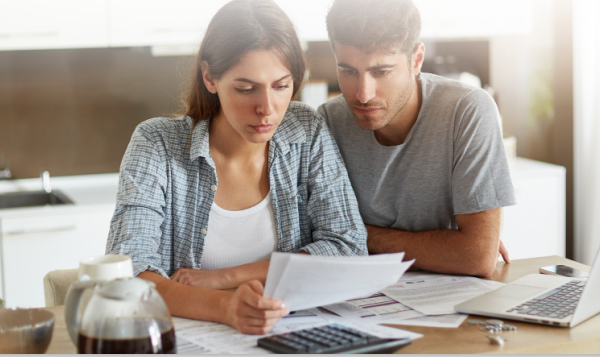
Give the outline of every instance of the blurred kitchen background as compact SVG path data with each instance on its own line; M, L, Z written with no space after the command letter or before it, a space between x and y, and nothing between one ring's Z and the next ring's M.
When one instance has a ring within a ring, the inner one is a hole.
M141 121L158 116L175 116L182 111L181 98L185 92L194 54L211 17L227 0L52 0L0 0L0 173L9 171L13 179L37 178L44 170L55 176L116 173L133 130ZM502 118L502 127L513 171L516 156L559 166L557 184L546 195L555 195L559 206L546 222L558 221L559 253L590 265L600 242L600 182L600 68L600 26L595 22L600 16L598 0L415 0L423 20L422 40L426 46L424 70L484 87L496 99ZM330 0L276 0L296 25L310 62L310 80L300 98L315 106L338 92L335 62L328 43L325 20ZM543 231L542 224L530 225L531 232Z

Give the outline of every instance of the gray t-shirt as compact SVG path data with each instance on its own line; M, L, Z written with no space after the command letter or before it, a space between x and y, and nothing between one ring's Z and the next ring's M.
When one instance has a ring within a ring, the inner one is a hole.
M414 232L452 228L457 229L454 215L471 213L516 204L498 119L499 113L496 104L486 91L432 74L422 73L420 77L423 99L418 118L403 144L396 146L382 146L376 140L373 131L361 129L357 124L345 100L341 95L322 105L318 110L326 119L345 161L351 182L357 196L361 215L366 224Z

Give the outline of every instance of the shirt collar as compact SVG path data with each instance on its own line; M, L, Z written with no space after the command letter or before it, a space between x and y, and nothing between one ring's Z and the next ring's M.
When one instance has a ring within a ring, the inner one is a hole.
M192 135L190 149L190 160L192 161L201 156L206 158L210 157L209 140L209 130L210 119L205 119L203 120L199 120L194 128Z
M285 114L281 123L272 137L271 141L284 156L289 150L289 144L296 143L303 143L307 140L305 130L296 115L289 111ZM209 129L210 119L199 120L193 130L190 148L190 160L194 160L200 156L207 158L210 157L209 138Z

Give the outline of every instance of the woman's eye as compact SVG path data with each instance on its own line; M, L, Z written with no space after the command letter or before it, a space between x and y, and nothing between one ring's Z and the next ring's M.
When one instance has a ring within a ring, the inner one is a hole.
M252 90L252 88L236 88L237 91L241 93L250 93Z
M284 90L290 87L288 86L290 85L279 85L274 87L276 88L274 89L280 90Z

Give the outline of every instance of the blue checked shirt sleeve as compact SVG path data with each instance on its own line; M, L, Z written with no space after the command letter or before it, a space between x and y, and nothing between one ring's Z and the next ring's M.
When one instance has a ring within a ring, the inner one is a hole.
M135 130L123 159L121 166L116 209L112 219L106 250L106 254L124 254L131 257L135 275L147 270L155 272L168 277L163 265L161 255L166 255L161 246L162 233L161 226L165 219L165 194L167 182L167 167L166 153L160 144L160 140L151 140L147 138L144 123Z
M312 235L313 243L304 246L301 250L314 255L342 255L347 256L368 254L366 242L367 232L358 209L358 204L350 183L344 163L333 137L320 114L316 114L312 124L313 133L310 153L309 182L310 196L307 209L313 230Z

